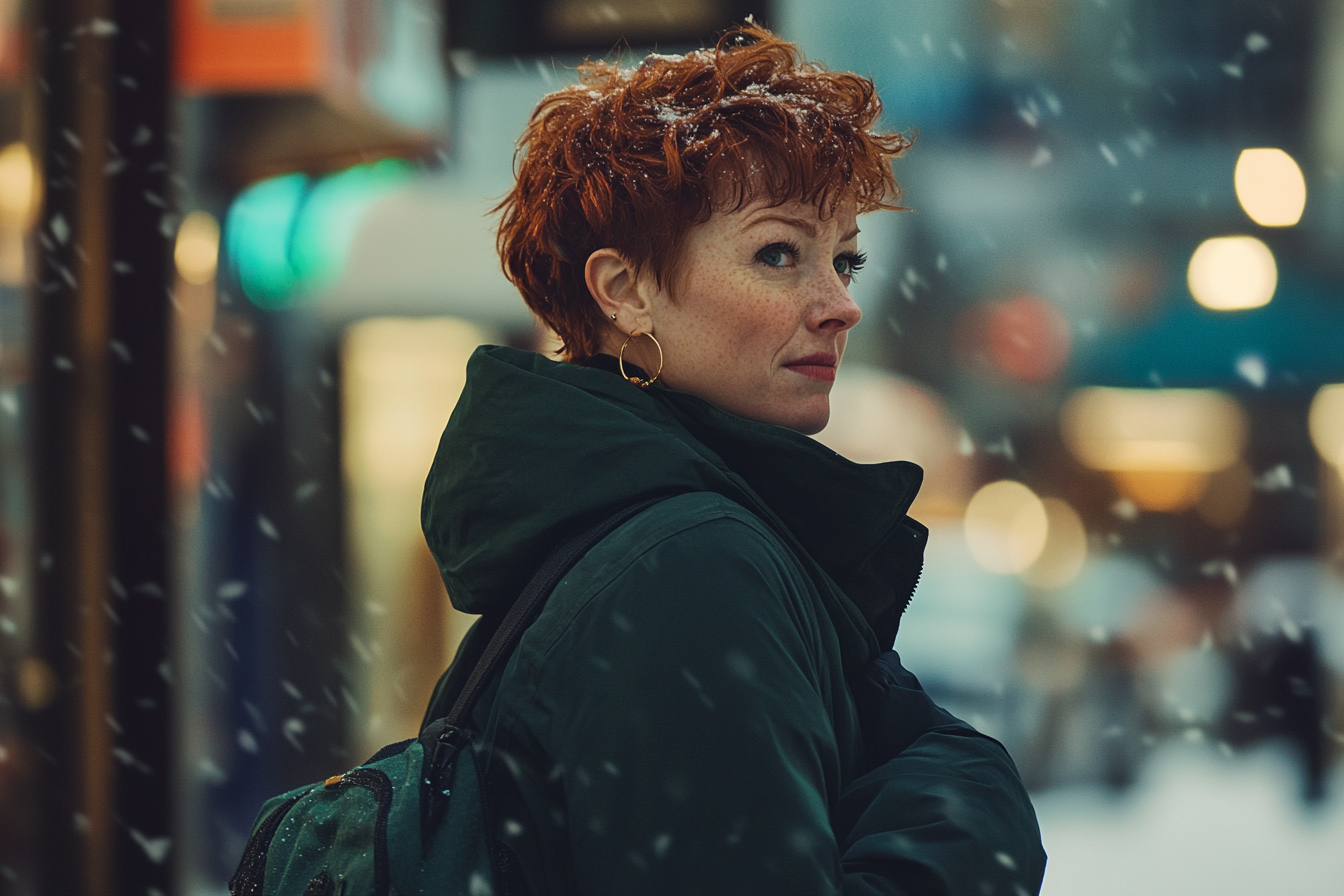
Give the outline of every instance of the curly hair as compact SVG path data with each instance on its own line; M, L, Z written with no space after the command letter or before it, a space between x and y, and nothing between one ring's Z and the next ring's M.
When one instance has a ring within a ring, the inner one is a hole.
M871 79L804 61L798 47L751 23L724 33L713 50L699 50L683 56L649 55L633 70L602 61L580 65L580 83L544 96L520 139L515 159L516 183L494 211L502 213L497 243L505 275L517 286L529 307L561 338L563 358L579 362L598 352L603 318L585 283L585 260L599 248L614 248L641 272L648 268L660 286L675 279L685 233L716 211L732 211L762 197L781 203L794 199L817 204L827 217L841 201L855 201L858 213L899 207L899 188L889 162L911 144L905 135L872 131L882 109Z

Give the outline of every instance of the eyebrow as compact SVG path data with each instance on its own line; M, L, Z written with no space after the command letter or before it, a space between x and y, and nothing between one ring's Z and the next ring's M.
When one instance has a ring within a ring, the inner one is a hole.
M751 220L743 229L748 229L766 221L774 221L795 227L801 230L811 238L816 238L817 233L816 226L811 222L805 219L782 214L766 214ZM856 238L860 232L856 226L852 231L842 236L840 241L844 242Z

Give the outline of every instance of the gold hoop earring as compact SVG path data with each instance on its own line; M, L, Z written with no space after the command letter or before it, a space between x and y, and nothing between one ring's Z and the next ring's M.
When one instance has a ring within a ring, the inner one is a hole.
M618 366L621 376L642 389L646 389L654 383L659 377L663 368L664 360L662 348L657 339L650 333L642 333L636 329L630 333L620 347L618 354ZM651 377L642 379L638 377L627 375L623 363L624 352L629 343L640 336L647 336L657 348L659 356L658 369Z

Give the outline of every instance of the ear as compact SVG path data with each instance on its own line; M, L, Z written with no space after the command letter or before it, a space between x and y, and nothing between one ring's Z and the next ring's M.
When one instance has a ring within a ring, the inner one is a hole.
M614 249L604 248L591 253L585 265L585 277L586 283L604 318L624 335L637 329L643 332L651 332L653 304L648 282L642 282L633 264ZM616 315L614 322L611 315Z

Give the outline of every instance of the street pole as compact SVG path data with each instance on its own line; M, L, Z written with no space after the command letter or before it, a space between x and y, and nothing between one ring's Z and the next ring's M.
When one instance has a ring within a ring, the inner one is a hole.
M51 686L30 688L30 727L39 751L40 853L37 858L40 892L55 894L173 892L170 620L172 616L165 456L167 375L168 259L176 224L168 184L168 4L138 0L45 0L37 33L44 140L45 205L38 237L41 258L33 305L35 592L33 678Z
M111 115L108 130L110 284L109 451L110 601L115 609L111 626L113 727L115 748L112 842L113 893L174 892L172 820L174 780L172 731L174 674L170 640L174 588L170 580L169 505L166 461L171 250L179 221L169 179L170 39L167 2L111 0L115 29L107 91Z
M106 17L103 0L46 0L38 26L39 93L44 123L43 163L45 204L39 232L40 262L34 294L33 409L34 590L34 681L46 677L50 687L34 687L26 702L38 754L39 833L38 882L41 893L100 893L109 891L112 744L108 725L110 680L105 662L107 618L103 600L107 589L106 450L107 257L105 172L106 116L102 88L106 81L108 48L107 36L91 34L86 23Z

